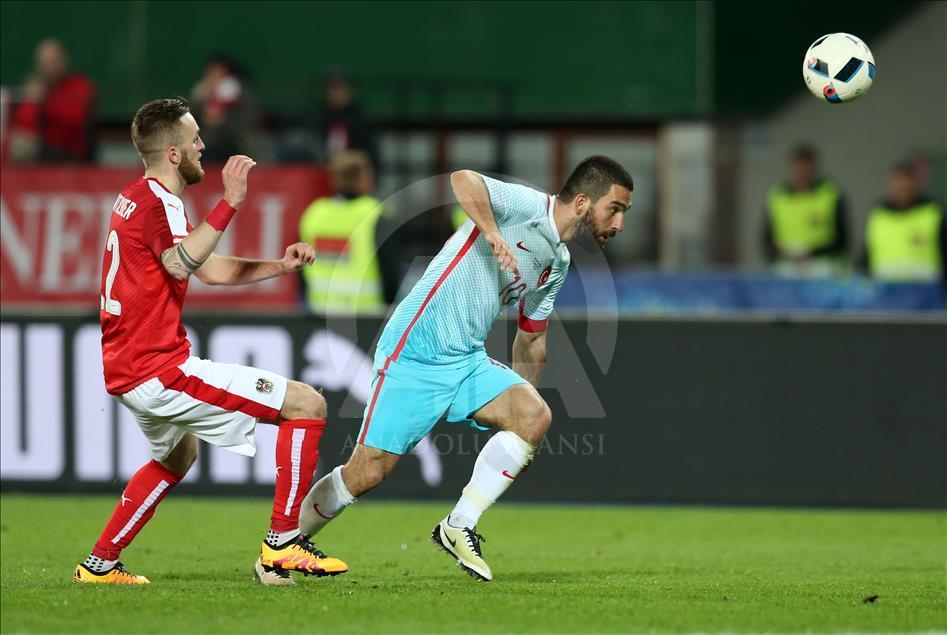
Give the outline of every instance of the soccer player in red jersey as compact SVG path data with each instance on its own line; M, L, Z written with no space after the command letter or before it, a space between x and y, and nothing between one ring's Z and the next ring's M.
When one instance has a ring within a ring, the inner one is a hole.
M230 157L222 171L224 197L196 228L190 225L180 195L187 186L200 182L205 174L199 161L204 147L197 124L184 99L160 99L143 105L130 126L133 143L144 163L145 175L122 190L113 208L104 257L100 305L104 372L107 391L131 410L148 441L153 458L132 477L89 557L75 568L74 581L90 583L148 584L148 578L127 572L118 557L153 515L158 504L183 477L196 459L198 439L249 457L255 453L254 433L257 421L279 425L276 449L277 478L271 524L255 566L255 576L262 584L293 585L290 570L320 576L342 573L349 569L344 562L324 555L299 533L299 508L313 478L326 415L326 400L312 387L263 370L193 357L180 316L191 274L208 284L241 285L295 272L315 259L312 247L301 242L288 247L282 260L250 260L214 254L214 249L247 192L248 174L256 162L242 154Z

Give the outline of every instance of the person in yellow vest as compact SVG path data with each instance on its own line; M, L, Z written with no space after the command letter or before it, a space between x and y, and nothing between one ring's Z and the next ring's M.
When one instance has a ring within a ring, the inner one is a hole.
M934 201L923 195L915 168L912 164L900 164L893 169L889 180L886 198L870 213L866 230L866 252L864 263L872 276L882 280L896 282L921 282L944 281L947 274L945 263L947 256L947 226L942 208Z
M814 148L799 145L790 153L788 182L773 187L768 194L764 217L764 241L769 259L778 273L793 276L826 276L841 272L846 264L848 231L844 198L835 184L818 176L818 158Z
M330 168L335 195L317 199L303 212L299 227L300 240L313 245L316 252L315 262L301 270L305 283L307 304L314 313L349 313L382 311L386 305L385 282L379 260L378 226L383 213L383 204L372 195L374 187L374 175L368 154L358 151L343 151L330 158Z

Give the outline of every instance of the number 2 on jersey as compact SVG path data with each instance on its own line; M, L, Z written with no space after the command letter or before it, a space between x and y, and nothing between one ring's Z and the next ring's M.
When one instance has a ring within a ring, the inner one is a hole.
M118 300L111 298L112 287L120 265L119 240L117 231L113 230L108 235L106 246L107 251L112 252L112 258L106 278L104 292L104 296L100 296L100 308L110 314L120 316L122 308L121 304Z

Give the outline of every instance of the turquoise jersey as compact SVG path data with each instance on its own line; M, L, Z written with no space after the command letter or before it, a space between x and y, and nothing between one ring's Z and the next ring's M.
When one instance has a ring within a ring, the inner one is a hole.
M519 276L507 271L501 272L492 251L472 221L468 221L457 230L430 264L421 278L392 314L378 343L378 348L391 359L430 365L462 365L471 355L483 352L485 338L503 309L512 306L519 307L521 329L533 331L543 330L552 311L554 301L566 277L570 262L570 254L565 244L561 242L552 215L554 197L525 186L483 177L487 187L494 216L502 234L517 259Z

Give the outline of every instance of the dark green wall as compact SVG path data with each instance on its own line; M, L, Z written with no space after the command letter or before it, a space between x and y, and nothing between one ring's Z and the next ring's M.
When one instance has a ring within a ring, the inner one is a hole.
M200 74L203 60L213 51L225 51L247 64L264 105L277 112L299 114L312 100L313 82L327 66L341 65L356 75L457 80L505 80L514 85L514 113L519 116L623 118L691 114L699 110L696 71L698 5L685 2L600 3L298 2L3 2L0 80L5 85L18 85L30 67L32 51L39 38L51 34L65 41L77 67L89 73L100 84L102 113L109 118L125 118L146 99L175 93L186 95ZM479 87L452 95L444 107L453 115L491 115L493 104L492 94ZM395 106L387 93L373 89L369 80L362 95L368 109L378 115L388 115ZM427 103L419 98L413 104L417 113Z
M107 118L126 119L142 101L162 95L188 93L209 53L223 51L235 56L251 70L259 96L269 111L290 116L300 115L316 100L315 81L328 66L341 66L362 78L362 101L375 116L429 115L427 95L417 94L408 100L406 114L385 87L395 79L441 81L456 84L443 106L447 116L492 118L496 107L495 95L477 80L506 82L514 88L513 107L516 118L629 120L707 114L765 114L802 89L801 62L808 45L824 32L845 31L864 37L870 47L880 33L919 4L913 1L866 1L586 2L25 2L10 0L0 3L2 24L0 84L18 85L30 67L33 48L40 38L51 35L66 41L77 67L91 74L101 87L101 110Z
M900 18L915 9L919 2L906 0L890 1L869 1L833 0L820 2L776 0L758 1L733 0L714 3L714 109L718 114L733 115L760 114L777 108L794 94L805 90L802 75L803 60L808 47L820 36L834 32L847 32L862 38L871 49L875 45L876 37ZM881 73L885 61L875 58Z

